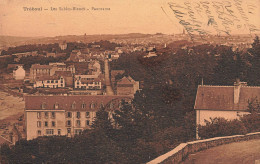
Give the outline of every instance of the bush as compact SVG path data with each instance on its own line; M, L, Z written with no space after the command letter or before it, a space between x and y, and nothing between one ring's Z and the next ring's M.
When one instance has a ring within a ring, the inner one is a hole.
M222 118L213 118L215 119L211 119L211 121L206 121L206 125L204 126L199 126L199 135L202 139L218 137L224 136L228 136L242 134L246 134L247 132L247 130L245 126L242 121L236 119L234 120L229 121L229 120Z
M259 132L260 130L260 114L256 113L251 113L253 114L245 115L242 117L240 119L246 128L247 130L247 132Z

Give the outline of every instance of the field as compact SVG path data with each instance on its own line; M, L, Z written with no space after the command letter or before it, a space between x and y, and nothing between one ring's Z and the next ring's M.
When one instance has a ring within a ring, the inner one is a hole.
M6 119L6 118L10 118L11 116L22 115L23 113L25 104L23 98L19 97L15 97L5 92L0 91L0 121Z

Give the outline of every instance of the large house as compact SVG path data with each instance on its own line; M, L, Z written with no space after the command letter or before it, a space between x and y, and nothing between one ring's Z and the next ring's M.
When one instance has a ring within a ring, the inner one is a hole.
M74 88L76 89L93 90L98 90L102 89L102 84L104 80L103 79L102 74L98 75L97 74L95 75L75 75L74 80Z
M116 85L117 95L134 95L139 89L139 81L137 81L133 80L130 76L125 77L127 76L124 77L118 81Z
M62 76L58 76L54 75L56 76L43 76L37 77L34 83L34 88L64 88L66 84L65 85L65 81L63 77Z
M50 95L46 96L40 95L29 95L25 97L25 107L26 129L27 141L38 137L39 136L49 136L56 135L73 136L80 133L85 129L91 128L91 126L96 116L96 112L103 106L109 113L110 117L112 117L112 112L120 107L121 99L129 100L133 97L127 96L119 96L115 95L111 96L105 95L94 95L96 96L88 95Z
M43 76L52 76L54 75L56 71L70 71L71 73L75 73L75 69L74 65L69 66L65 66L67 65L63 63L51 63L48 65L43 65L37 64L33 64L30 69L30 78L33 82L36 78L36 77Z
M196 125L205 125L205 120L210 121L210 118L222 117L229 120L237 119L241 116L245 114L249 114L248 109L248 102L252 101L257 99L260 100L260 87L256 86L249 86L244 82L238 82L240 81L234 83L234 86L219 86L203 85L199 85L197 91L196 99L194 108L196 111Z

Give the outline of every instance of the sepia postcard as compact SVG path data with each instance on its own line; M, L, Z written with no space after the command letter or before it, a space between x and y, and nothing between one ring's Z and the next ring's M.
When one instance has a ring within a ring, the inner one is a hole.
M178 163L187 164L244 163L260 163L260 4L260 0L0 0L0 163L49 163L90 164L94 163L133 164L145 163L154 164Z

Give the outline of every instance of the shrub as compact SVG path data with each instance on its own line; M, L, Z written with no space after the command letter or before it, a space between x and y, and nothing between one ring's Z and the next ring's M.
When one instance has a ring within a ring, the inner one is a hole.
M256 113L251 113L253 114L245 115L242 117L240 119L246 128L248 132L259 132L260 130L260 114Z
M206 121L206 125L204 126L199 126L199 135L202 139L218 137L224 136L228 136L242 134L246 134L247 132L247 130L242 121L236 119L234 120L229 121L229 120L222 118L216 118L212 119L212 117L210 121Z

